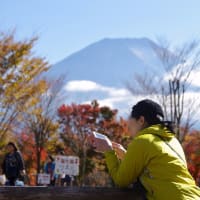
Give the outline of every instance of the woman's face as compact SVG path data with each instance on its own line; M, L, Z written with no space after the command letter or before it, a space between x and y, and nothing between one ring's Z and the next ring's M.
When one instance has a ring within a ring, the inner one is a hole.
M130 118L128 123L129 131L131 136L134 137L138 134L138 132L145 128L145 120L143 116L142 115L139 119L131 118Z
M7 150L9 153L14 152L14 147L11 145L7 145Z

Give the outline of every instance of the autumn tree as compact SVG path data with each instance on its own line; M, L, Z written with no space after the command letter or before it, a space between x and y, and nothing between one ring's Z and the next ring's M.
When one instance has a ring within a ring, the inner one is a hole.
M185 136L185 139L183 143L183 147L186 155L187 160L188 168L190 172L196 181L199 186L200 184L200 132L198 131L193 130Z
M86 175L90 172L96 167L94 163L99 164L103 171L105 169L105 163L102 159L102 155L94 155L94 151L88 146L87 142L87 138L89 134L93 131L100 132L106 134L113 141L123 143L127 142L127 136L126 138L128 132L127 125L126 121L121 118L119 121L117 118L117 110L113 110L108 107L102 107L96 102L98 101L94 101L90 104L83 104L79 105L75 104L69 105L62 105L58 110L60 129L61 133L61 137L66 145L67 151L69 154L73 154L79 156L81 160L81 169L80 174L81 180L81 184L86 184Z
M37 148L35 144L34 134L29 132L29 130L25 130L24 128L24 131L20 133L18 133L16 138L18 145L19 148L22 154L23 158L25 162L26 170L26 172L28 176L27 184L32 185L36 185L37 180L36 182L37 175L36 177L37 171ZM42 149L40 159L41 159L41 163L44 163L47 157L47 153L46 149Z
M194 90L196 93L195 88L192 88L191 82L191 75L199 68L200 60L200 56L199 43L195 41L190 42L185 44L180 47L174 47L166 41L159 43L159 47L152 47L156 56L160 62L160 67L164 73L164 76L155 71L151 72L148 71L146 74L135 74L133 83L128 83L128 89L135 95L139 94L142 95L152 96L158 100L162 105L164 109L165 115L167 120L174 122L176 127L176 135L180 142L182 142L187 131L181 132L181 127L184 126L184 130L188 130L194 125L195 121L195 114L197 114L199 110L198 108L199 106L198 99L193 96L188 97L186 92ZM158 71L161 72L160 68Z
M37 101L34 97L36 93L43 93L46 89L46 84L43 80L35 81L37 77L49 67L48 63L42 58L34 56L32 49L37 39L35 38L28 40L19 41L14 38L14 33L0 33L0 146L2 146L3 142L10 132L17 130L14 128L16 120L24 111L34 106Z
M57 117L56 118L57 112L57 108L61 100L61 96L60 91L62 87L62 78L59 79L55 81L51 80L52 81L46 81L47 87L46 91L42 94L38 93L34 96L37 101L30 109L23 113L23 116L24 126L29 134L32 134L34 141L35 148L34 148L36 156L36 160L37 166L36 164L37 173L40 173L42 166L43 162L42 158L42 154L44 151L53 153L56 149L56 148L60 146L59 140L57 132L58 128Z

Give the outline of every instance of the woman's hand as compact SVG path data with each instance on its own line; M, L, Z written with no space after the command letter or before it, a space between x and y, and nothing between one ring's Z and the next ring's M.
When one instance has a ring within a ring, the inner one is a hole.
M93 146L94 147L96 152L100 152L103 153L110 150L114 150L116 153L118 158L122 160L123 159L125 154L126 154L126 151L122 145L118 143L112 142L106 137L106 139L103 139L95 137L96 136L92 133L88 138L88 140L89 144Z
M124 156L125 156L126 152L125 148L120 144L118 143L112 142L112 146L116 153L118 158L121 160L123 160Z
M93 133L88 137L88 139L89 143L94 147L96 152L100 152L103 153L110 150L113 150L112 145L112 143L108 138L104 139L96 138Z
M26 175L26 171L25 170L21 170L20 173L21 176L25 176Z

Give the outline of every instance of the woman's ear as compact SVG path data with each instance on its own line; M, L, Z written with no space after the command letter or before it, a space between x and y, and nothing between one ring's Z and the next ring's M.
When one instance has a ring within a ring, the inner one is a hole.
M139 120L138 121L141 127L145 127L146 122L144 116L140 116Z

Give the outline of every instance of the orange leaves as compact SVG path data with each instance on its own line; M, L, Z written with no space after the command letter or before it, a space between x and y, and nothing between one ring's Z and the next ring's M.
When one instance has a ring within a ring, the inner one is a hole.
M36 165L37 161L37 157L36 153L37 153L36 145L34 135L33 133L27 133L23 132L18 135L18 139L20 148L21 151L26 164L26 170L29 172L36 171L37 166ZM41 163L44 163L47 157L47 151L43 148L40 149L41 159Z
M41 152L41 160L43 163L46 159L48 155L46 150L43 148L42 148L40 152Z

